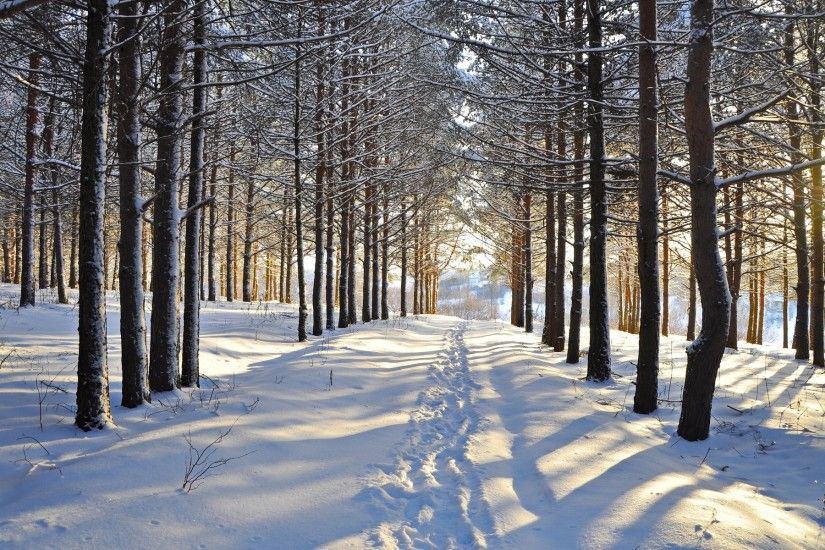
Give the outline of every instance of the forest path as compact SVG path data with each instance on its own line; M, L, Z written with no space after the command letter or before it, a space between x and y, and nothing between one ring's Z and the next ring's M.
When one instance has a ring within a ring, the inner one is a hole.
M370 533L373 542L384 547L396 547L400 544L406 547L425 548L486 547L491 526L480 492L480 478L467 454L470 438L478 431L479 417L475 408L477 385L471 378L467 347L464 338L469 323L463 320L447 331L444 337L443 349L436 360L428 368L428 387L418 395L416 410L412 411L405 439L397 448L397 456L394 465L378 466L366 492L374 505L394 520L384 522Z

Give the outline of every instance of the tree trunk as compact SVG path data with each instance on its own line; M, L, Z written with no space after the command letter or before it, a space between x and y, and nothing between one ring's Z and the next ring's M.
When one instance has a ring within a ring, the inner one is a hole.
M335 268L333 256L335 252L334 245L334 200L335 188L333 180L333 164L331 140L330 138L327 150L326 176L328 190L326 200L326 274L325 292L326 296L326 328L333 331L335 327L334 312L335 314L335 305L336 286L334 270Z
M39 114L37 103L39 80L39 72L41 57L39 53L31 53L29 57L29 67L26 115L26 160L21 232L20 282L21 286L20 307L35 306L34 259L34 206L36 174L36 151L38 138L37 129Z
M44 198L40 196L39 205L40 218L37 225L39 238L38 249L38 277L37 288L42 289L49 288L49 263L47 251L47 245L48 225L46 221L46 206Z
M694 264L693 252L691 252L691 259L689 269L689 273L688 288L689 292L688 303L688 317L686 334L686 338L689 342L695 340L697 309L697 282Z
M188 213L186 220L185 254L184 267L184 303L181 371L181 385L185 387L200 387L199 360L199 317L201 286L201 265L200 246L202 227L202 212L201 205L204 176L204 151L207 99L205 85L207 81L207 59L204 49L195 49L193 56L193 93L189 169L189 184L187 201ZM196 45L204 43L206 30L206 1L197 1L194 6L193 23L194 28L193 40Z
M638 202L639 213L638 236L638 266L640 309L638 316L639 347L637 365L637 383L634 398L634 412L647 415L657 409L659 358L660 306L658 241L658 204L659 198L657 181L658 149L656 58L656 50L654 44L657 39L657 0L641 0L639 5L641 43L639 47L639 179Z
M607 257L606 250L607 228L607 201L605 179L605 152L603 110L602 41L601 0L587 0L588 33L590 50L588 54L588 89L589 93L588 114L588 129L590 137L590 187L591 209L590 254L590 306L589 315L590 345L588 353L587 379L593 381L604 381L610 377L611 360L607 276Z
M408 262L407 237L406 208L406 204L402 198L400 209L401 254L400 295L400 317L407 317L407 284Z
M801 171L790 174L793 196L793 215L797 280L795 288L796 300L796 314L793 337L793 346L795 350L795 359L808 360L810 356L809 317L810 279L809 254L806 220L805 182ZM785 104L790 150L790 160L793 165L803 161L801 149L802 145L802 134L799 122L798 100L791 90ZM784 54L785 62L788 67L795 67L795 58L794 35L796 24L793 20L788 20L784 32ZM792 15L794 10L790 2L786 6L786 13Z
M825 265L823 235L823 186L822 169L820 165L811 167L811 267L813 272L810 309L812 364L819 367L825 366ZM823 130L822 125L820 89L821 85L819 74L821 60L816 54L816 41L819 33L815 32L808 50L810 66L811 110L811 134L812 142L810 158L814 160L820 159L822 155L822 142ZM818 23L812 23L818 32Z
M315 251L312 295L313 315L312 336L319 336L323 334L322 300L324 269L324 177L326 169L325 132L324 124L325 120L323 109L325 98L324 74L325 68L322 59L316 62L316 73L317 81L315 93L315 114L316 152L314 218L314 229ZM318 5L318 21L317 32L319 36L323 36L325 32L325 22L322 8Z
M119 5L118 33L119 53L119 81L118 102L119 120L117 137L120 195L120 236L119 247L121 254L119 283L121 314L120 318L122 383L122 407L133 408L150 401L146 348L146 324L144 314L143 264L142 245L143 223L142 219L143 205L140 182L141 158L140 151L141 137L139 89L141 82L141 76L138 7L137 3L127 2Z
M171 391L179 385L179 319L178 315L179 255L180 241L178 185L177 180L180 169L180 128L182 121L182 99L181 78L185 48L183 22L188 3L184 0L174 0L164 13L164 26L162 36L163 48L159 54L160 74L160 88L163 92L160 98L156 125L157 137L157 161L155 171L155 188L153 245L152 256L152 285L153 293L152 306L149 378L151 391Z
M233 147L230 153L230 162L227 185L228 189L227 206L226 252L225 257L225 286L226 302L234 302L235 271L234 256L235 245L234 238L234 169L235 151ZM281 287L281 294L279 299L283 301L283 290ZM283 238L282 240L282 263L283 261Z
M370 305L371 293L371 256L372 248L370 240L373 236L371 225L373 218L371 212L373 206L373 195L374 191L371 183L366 183L364 193L363 234L363 246L362 267L363 271L362 280L362 322L369 322L371 319L371 309ZM368 168L370 165L369 155L366 160ZM369 149L369 142L366 147Z
M106 124L107 51L110 40L110 9L107 0L89 0L83 78L81 145L79 254L80 264L79 320L78 325L79 338L77 374L78 379L75 423L81 430L101 429L111 422L107 356L105 293L105 273L103 269L104 240L103 235L105 202Z
M584 146L585 131L581 124L584 113L584 105L582 101L576 101L573 110L575 128L573 136L574 156L575 160L573 174L576 189L573 193L573 258L571 274L571 298L567 356L566 361L571 364L579 363L580 354L580 337L582 310L583 264L584 246L584 197L583 184L585 145ZM582 51L583 39L584 0L575 0L573 6L575 42L576 46L574 75L577 84L577 88L581 88L584 81L584 74L581 69L583 57Z
M209 188L209 192L213 199L209 204L209 226L207 250L207 300L211 302L215 302L219 293L216 264L217 260L216 251L217 225L217 171L218 167L217 158L217 148L213 154Z
M351 256L348 266L347 285L347 290L348 320L349 324L357 324L356 290L356 254L355 239L357 227L357 222L355 214L355 206L356 194L354 188L350 193L349 205L350 215L349 217L351 222L348 231L348 244Z
M389 193L388 184L384 183L382 190L383 208L383 214L381 248L381 320L389 320L388 293L389 255Z
M250 178L247 185L247 189L245 211L245 225L243 255L242 274L242 300L248 303L253 301L252 284L252 247L254 239L254 210L255 188L254 179Z
M556 291L557 278L556 273L558 266L557 258L556 229L555 196L553 192L551 179L547 176L545 198L545 322L542 332L542 343L549 346L555 346L555 337L560 330L557 326L558 316L556 312L557 308L562 308L564 304L557 304L558 293ZM545 151L550 155L552 146L552 135L549 128L545 129L544 142Z
M294 202L295 214L295 229L297 260L298 294L299 303L298 341L303 343L307 338L306 323L308 314L307 307L305 277L303 231L302 211L303 189L303 183L301 177L300 137L301 105L301 45L299 40L295 48L295 71L294 90L295 94L293 128L293 153L295 198ZM298 6L298 37L302 37L303 13L302 8Z
M723 356L729 321L730 295L718 245L717 211L716 198L718 188L714 155L714 128L710 108L712 42L713 0L695 0L691 5L691 30L689 41L687 76L688 80L685 96L685 122L689 149L691 190L691 243L693 260L702 306L702 322L699 337L687 348L687 366L680 419L677 434L688 441L705 440L709 431L712 401L717 373Z
M523 246L524 282L524 309L525 315L524 322L525 332L533 333L533 308L532 293L533 289L532 262L532 242L531 219L532 196L530 192L526 192L524 198Z

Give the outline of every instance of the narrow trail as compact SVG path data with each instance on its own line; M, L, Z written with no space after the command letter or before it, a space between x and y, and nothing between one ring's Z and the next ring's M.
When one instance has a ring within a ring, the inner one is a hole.
M464 338L468 322L462 322L445 333L444 346L437 359L428 369L429 386L418 396L416 409L412 412L405 440L398 447L395 463L390 466L380 466L368 489L372 502L389 519L372 531L371 538L378 547L441 548L487 547L487 537L492 531L492 522L481 498L480 479L472 463L466 456L468 441L478 428L479 417L474 409L476 385L470 375Z

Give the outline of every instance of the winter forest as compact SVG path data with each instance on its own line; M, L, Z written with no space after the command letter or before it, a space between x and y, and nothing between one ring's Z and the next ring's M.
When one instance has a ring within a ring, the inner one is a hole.
M0 548L584 548L825 548L825 229L823 223L825 4L812 0L0 0Z

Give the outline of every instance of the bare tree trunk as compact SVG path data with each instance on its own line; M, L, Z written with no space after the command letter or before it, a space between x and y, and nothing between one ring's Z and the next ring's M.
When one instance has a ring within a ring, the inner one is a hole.
M570 317L568 337L567 363L574 364L579 362L580 352L580 337L582 310L584 235L584 198L583 183L585 146L584 141L585 135L580 123L583 119L584 107L582 101L577 101L573 110L576 126L573 137L574 155L575 160L573 174L576 189L573 193L573 258L571 274L571 294ZM583 57L582 53L583 39L584 0L574 0L573 7L575 42L576 46L574 74L578 89L583 85L584 75L581 69Z
M9 227L3 227L3 234L2 246L3 256L3 275L2 282L11 284L13 276L13 271L11 257L11 246L9 233L10 233Z
M556 264L556 281L555 285L556 297L555 301L557 305L555 309L556 317L554 324L556 331L554 342L554 351L563 352L565 348L565 285L567 264L566 255L567 212L566 193L559 191L557 198L557 208L556 213L558 222ZM565 158L566 153L560 153L560 158Z
M555 196L551 188L552 182L548 176L546 183L547 190L545 194L545 321L542 333L542 343L549 346L555 346L555 336L559 333L557 308L563 308L563 304L557 304L558 294L556 290L557 280L556 271L558 267L557 258L556 229ZM552 143L552 136L549 128L545 129L544 142L545 151L551 153Z
M685 122L689 148L691 190L691 243L694 271L696 275L702 306L702 323L700 335L687 349L687 366L681 412L677 433L687 441L706 440L709 431L712 401L717 374L724 351L729 321L730 295L722 261L719 253L716 197L718 188L714 155L714 127L710 109L711 63L713 44L713 0L695 0L691 5L691 29L688 54L687 83L685 97Z
M68 304L64 276L64 259L62 226L60 200L60 189L57 169L50 169L52 192L52 209L51 207L53 233L52 264L50 286L57 287L59 304ZM44 152L48 158L53 157L54 119L55 101L52 97L44 129ZM45 249L45 245L41 245L41 249Z
M219 275L216 268L217 256L216 246L217 234L217 206L216 202L217 190L217 172L218 168L217 157L217 148L213 154L210 178L209 192L213 199L209 205L209 226L207 250L207 300L211 302L215 302L219 293L218 280Z
M151 391L172 391L179 385L179 306L178 299L180 234L177 178L180 170L180 131L182 120L182 99L181 78L185 49L185 40L183 24L188 2L184 0L174 0L163 14L164 26L162 36L163 47L160 53L160 88L163 92L160 98L156 125L157 137L157 160L155 172L155 188L153 245L152 256L152 309L149 378Z
M202 194L204 178L204 149L207 100L205 85L207 81L207 59L204 49L195 49L193 56L193 93L189 169L189 185L187 201L187 208L184 271L184 299L181 375L181 385L185 387L200 387L199 360L199 317L201 286L201 261L200 246L202 227ZM197 0L194 7L193 22L194 29L193 40L196 45L204 43L206 30L206 0Z
M605 179L605 152L603 110L602 41L601 0L587 0L588 37L590 50L588 54L588 86L589 96L588 129L590 136L590 187L591 209L590 254L590 305L589 316L590 344L588 355L587 379L593 381L604 381L610 377L611 360L606 255L607 221L607 201Z
M335 315L335 299L336 289L334 275L335 266L333 256L335 252L334 245L334 199L335 189L333 179L332 146L332 140L330 135L329 144L327 150L327 164L326 169L327 185L328 189L326 201L326 214L327 218L326 227L326 264L327 264L325 289L326 297L326 328L333 331L335 327L334 313ZM329 132L333 131L330 126Z
M380 298L379 298L380 284L380 278L379 265L380 261L379 254L379 241L378 237L379 233L379 193L377 185L373 184L373 201L371 210L372 214L371 227L371 254L372 268L371 273L372 277L371 292L371 319L376 320L379 318Z
M252 284L252 247L254 239L254 210L255 188L254 179L250 178L247 185L247 189L245 211L245 224L242 271L242 300L247 303L253 301Z
M532 294L533 290L532 261L532 242L531 221L532 199L531 193L527 192L524 197L523 248L524 280L524 307L525 315L524 322L525 332L529 333L533 332L533 307Z
M413 251L414 255L413 264L414 279L413 290L413 314L417 316L420 312L419 290L420 284L420 226L419 217L416 212L414 215L414 237Z
M141 158L140 150L141 138L139 90L141 77L138 5L133 2L119 4L118 34L119 52L119 82L118 101L119 121L117 137L120 193L120 237L119 246L121 253L119 285L121 310L120 323L121 344L122 392L121 407L134 408L150 400L148 377L146 341L146 323L144 315L143 263L142 246L143 223L142 219L143 205L140 182Z
M348 266L347 285L347 292L348 318L349 324L353 324L357 323L356 298L356 275L355 271L356 263L356 256L355 238L357 227L357 223L355 215L355 204L356 196L354 190L350 192L349 206L351 223L348 229L348 244L351 256Z
M407 284L408 262L407 237L406 208L406 204L402 198L400 207L401 209L400 213L401 249L400 302L400 317L407 317Z
M71 236L70 241L69 277L69 288L73 289L77 287L77 235L79 228L78 214L79 210L76 206L73 210L73 219Z
M300 137L301 105L301 45L299 40L295 48L295 79L294 83L295 89L293 137L293 152L295 199L294 203L295 213L295 229L297 256L297 266L299 309L298 332L298 341L303 343L307 338L306 323L308 314L307 307L304 261L303 224L302 217L303 183L301 177ZM298 10L298 37L302 37L303 11L300 5Z
M738 332L739 328L738 317L738 304L740 296L742 265L742 235L741 231L744 220L743 199L743 184L739 183L734 196L734 211L735 215L734 222L736 229L733 235L733 244L731 250L731 236L726 236L726 254L728 258L728 282L731 294L731 312L726 347L733 349L738 349ZM729 216L726 212L726 225L730 225ZM726 187L725 195L727 198L728 194Z
M811 264L813 275L811 282L810 324L812 357L812 364L819 367L825 366L825 253L823 239L823 187L822 166L816 165L811 168ZM809 38L808 54L810 67L811 109L811 133L812 143L810 157L815 160L822 158L822 141L823 133L820 90L821 84L819 73L822 61L816 52L819 36L818 23L811 23L814 25L813 36Z
M370 240L374 236L371 227L372 219L371 210L373 207L373 194L374 192L372 184L368 182L365 186L364 194L363 233L363 248L362 267L363 271L362 282L362 322L369 322L371 319L371 309L370 305L371 293L371 256L372 248ZM370 161L368 156L367 162L367 166L370 167Z
M389 320L388 293L389 259L389 192L388 185L385 181L382 188L383 210L383 215L381 247L381 320Z
M788 244L787 223L783 221L783 255L782 262L783 266L782 273L783 304L782 303L783 321L783 330L782 332L783 338L782 348L789 348L789 276L787 252Z
M81 137L79 254L80 260L80 287L78 308L79 316L78 328L79 338L77 375L78 379L75 423L81 430L101 429L111 422L107 356L105 293L105 274L102 269L104 248L103 234L105 201L106 131L107 50L110 42L110 9L107 0L88 0L86 44L83 71L83 103Z
M46 221L46 207L45 200L41 197L39 200L39 206L40 218L38 224L39 245L38 246L38 277L37 288L42 289L49 288L49 263L47 251L47 245L48 225Z
M286 265L288 261L287 254L287 232L288 228L287 223L287 212L288 208L286 198L286 190L284 190L283 207L281 217L280 237L279 248L279 265L278 288L278 298L279 302L284 303L286 299L286 294L285 283Z
M315 249L313 283L312 293L313 315L312 336L320 336L323 332L322 305L322 298L324 271L324 179L326 170L325 129L324 105L325 97L324 74L325 68L321 57L316 63L316 73L317 81L315 93L315 118L316 148L317 160L315 170L314 230ZM318 8L318 19L317 32L319 36L323 36L325 32L325 22L322 7L316 2Z
M41 59L40 53L30 53L29 58L29 67L26 116L26 161L21 233L20 283L21 287L20 307L35 306L34 259L34 207L36 172L36 150L38 138L37 129L39 114L37 104L39 80L39 70Z
M292 261L294 256L295 236L294 201L294 196L295 190L293 186L286 186L285 191L286 192L285 205L287 215L286 234L286 245L284 295L284 303L292 304L292 273L293 275Z
M665 336L669 336L670 312L670 251L668 221L668 198L667 193L663 191L661 195L662 197L662 225L663 229L662 246L662 310L661 335Z
M689 272L688 289L689 293L688 298L688 315L686 335L686 338L689 342L695 340L696 336L697 298L697 282L693 256L693 252L691 252L691 258L689 268Z
M659 358L660 309L658 241L658 205L659 197L657 181L658 151L656 56L655 43L657 39L657 0L641 0L639 4L641 43L639 47L639 179L638 202L639 214L638 237L638 271L640 290L639 333L639 345L637 367L637 383L634 398L634 412L647 415L657 409Z
M225 266L225 284L226 302L234 302L235 273L234 254L235 254L234 213L234 169L235 151L233 147L230 153L230 163L228 175L227 220ZM283 300L283 291L281 290L280 300ZM282 241L282 253L283 251L283 239ZM283 263L283 253L282 258Z
M795 288L796 300L796 315L793 338L796 359L805 360L810 359L809 316L810 276L808 240L807 236L805 184L802 172L796 172L791 175L793 198L793 211L797 281ZM788 96L785 106L788 129L789 143L791 151L790 160L793 165L802 162L802 139L797 100L792 91ZM784 56L786 65L792 68L795 64L795 56L794 35L796 24L793 20L788 20L784 32ZM793 15L793 5L789 2L786 6L786 13Z

